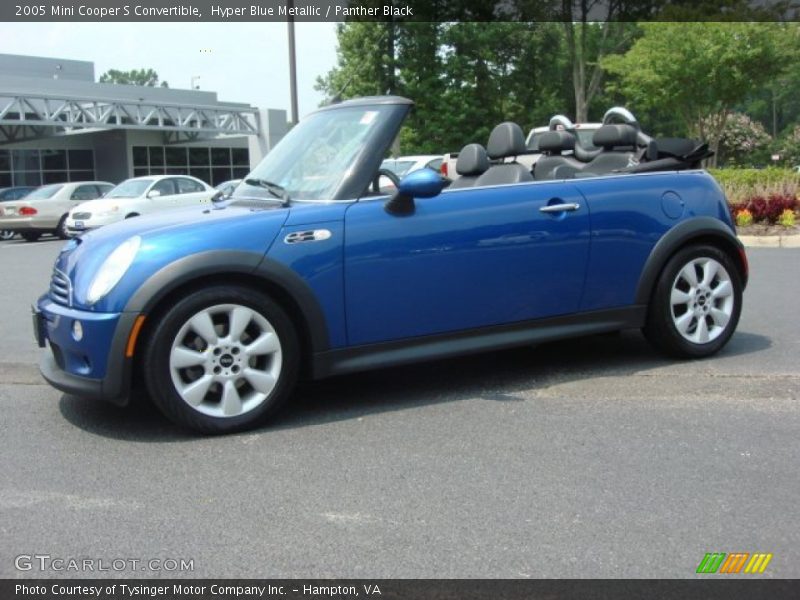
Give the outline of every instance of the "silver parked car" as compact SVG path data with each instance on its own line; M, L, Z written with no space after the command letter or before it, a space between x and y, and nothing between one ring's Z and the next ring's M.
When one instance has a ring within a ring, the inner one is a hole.
M36 189L36 187L28 186L16 186L18 187L0 188L0 202L4 202L14 200L19 200L31 192ZM4 230L0 230L0 240L10 240L16 235L16 231Z
M98 181L51 184L40 187L17 201L5 202L0 205L0 230L10 230L18 233L27 241L35 241L44 233L54 233L63 239L67 239L66 219L69 211L80 203L99 198L115 187L111 183Z

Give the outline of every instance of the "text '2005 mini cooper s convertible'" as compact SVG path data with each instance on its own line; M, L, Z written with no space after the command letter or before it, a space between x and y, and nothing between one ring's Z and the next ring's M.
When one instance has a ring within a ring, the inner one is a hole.
M57 258L49 290L34 306L34 329L43 351L40 371L53 386L71 394L126 404L132 389L141 388L171 420L201 432L220 433L240 430L264 421L288 399L300 377L318 378L373 368L638 327L659 349L680 357L705 357L721 349L738 323L748 266L719 186L707 172L690 168L659 171L653 140L640 149L632 125L610 125L597 131L607 164L627 150L643 162L653 158L654 169L616 169L591 176L538 180L512 158L525 150L522 131L509 122L494 129L484 155L473 149L463 153L469 174L453 185L429 168L414 172L401 179L379 168L413 102L396 96L356 99L323 108L305 118L270 152L228 199L206 206L128 220L69 241ZM379 180L388 177L397 185L390 196L380 191ZM554 131L554 143L566 135Z

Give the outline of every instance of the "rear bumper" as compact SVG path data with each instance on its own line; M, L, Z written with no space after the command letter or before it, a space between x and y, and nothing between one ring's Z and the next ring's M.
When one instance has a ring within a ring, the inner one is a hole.
M38 232L42 233L54 231L59 223L53 223L46 219L30 217L6 217L0 219L0 230L7 230L19 232Z
M40 346L47 346L40 359L40 371L45 380L58 390L77 396L107 401L119 405L127 405L131 382L132 360L125 356L125 347L136 317L136 313L101 314L64 307L43 296L34 308L33 326L34 334ZM74 321L81 321L83 336L79 341L75 339L72 330Z

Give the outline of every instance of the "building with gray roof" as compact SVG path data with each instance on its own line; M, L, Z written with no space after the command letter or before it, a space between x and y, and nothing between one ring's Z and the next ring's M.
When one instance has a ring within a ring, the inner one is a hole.
M287 131L287 115L285 110L261 109L248 104L219 101L216 92L102 83L96 83L94 63L86 61L0 54L0 187L31 185L80 180L104 180L116 183L130 177L151 174L189 174L215 185L226 180L243 177Z

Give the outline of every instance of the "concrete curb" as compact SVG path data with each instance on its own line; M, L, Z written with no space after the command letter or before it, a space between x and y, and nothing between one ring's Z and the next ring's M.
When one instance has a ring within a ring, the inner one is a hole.
M744 235L738 236L741 242L747 247L776 248L800 248L800 235L767 235L763 236Z

